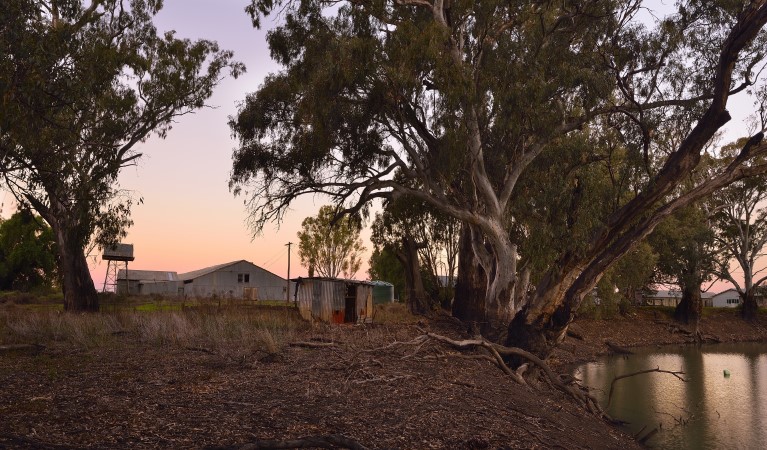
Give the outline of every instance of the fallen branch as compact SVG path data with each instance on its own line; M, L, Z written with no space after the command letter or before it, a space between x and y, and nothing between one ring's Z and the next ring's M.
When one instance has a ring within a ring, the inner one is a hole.
M199 347L187 346L185 349L196 352L199 352L218 356L222 356L220 354L212 350L203 347Z
M567 336L569 336L579 340L584 341L585 339L583 335L571 325L572 326L569 326L566 332Z
M329 449L344 448L354 450L365 450L369 449L355 440L340 434L333 434L325 436L314 436L282 441L274 440L258 440L239 447L239 450L267 450L305 448L320 448Z
M40 344L10 344L6 345L0 345L0 353L8 352L23 351L30 351L36 353L38 353L44 349L45 349L45 346Z
M315 342L300 341L296 342L292 342L287 345L294 347L315 348L322 348L335 347L338 345L333 342Z
M614 377L613 382L612 380L610 390L609 392L607 406L609 407L612 397L615 383L619 380L626 378L632 377L638 375L649 373L667 373L673 375L677 378L684 382L688 381L682 377L685 373L681 371L673 371L663 370L658 367L654 369L648 369L634 372Z
M642 437L637 439L637 442L641 445L642 445L653 436L659 432L659 428L656 427L650 431Z

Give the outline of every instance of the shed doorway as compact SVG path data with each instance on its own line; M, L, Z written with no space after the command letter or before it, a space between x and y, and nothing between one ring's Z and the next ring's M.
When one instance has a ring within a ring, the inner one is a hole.
M357 323L356 300L356 286L352 284L347 284L346 287L345 303L344 318L344 323Z

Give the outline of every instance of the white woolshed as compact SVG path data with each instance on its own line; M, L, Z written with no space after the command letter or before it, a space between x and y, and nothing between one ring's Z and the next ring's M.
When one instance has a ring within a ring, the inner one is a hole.
M373 284L365 281L318 277L292 279L296 284L295 296L301 316L308 321L314 319L329 323L372 323L373 309Z
M150 295L154 294L166 296L174 296L178 294L179 278L177 272L169 271L133 270L122 269L118 271L116 289L116 294L129 295Z
M190 272L179 274L180 285L179 293L187 297L205 298L209 297L232 298L240 298L252 300L273 300L286 301L287 280L248 261L239 260Z
M711 300L711 306L716 307L734 308L739 306L741 302L740 296L735 289L729 289L713 296Z
M676 307L681 302L682 296L682 292L677 289L675 290L656 290L653 295L649 294L644 296L644 304L650 306L667 306ZM701 298L705 306L708 306L713 296L710 292L701 292Z

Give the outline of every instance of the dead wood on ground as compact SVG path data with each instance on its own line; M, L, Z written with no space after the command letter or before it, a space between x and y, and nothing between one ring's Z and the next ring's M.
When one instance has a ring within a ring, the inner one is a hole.
M314 436L306 437L290 440L259 440L240 446L238 450L275 450L280 449L311 448L336 449L340 448L354 450L367 450L368 448L355 440L340 434L334 434L325 436Z
M299 341L297 342L291 342L287 345L294 347L313 348L321 348L334 347L338 345L333 342L317 342Z
M476 339L456 340L437 334L428 332L408 342L399 344L423 346L429 340L433 340L448 344L458 349L481 348L489 353L488 359L492 361L505 373L516 382L523 385L527 384L523 376L529 365L524 364L515 371L508 367L503 359L504 356L515 356L523 358L536 366L543 372L545 381L574 399L593 414L609 419L599 406L597 400L586 391L583 391L579 385L571 386L564 384L545 362L533 354L522 349L513 347L507 347L487 340L481 337ZM382 348L390 348L391 345Z
M13 352L31 352L36 354L45 349L45 345L35 344L8 344L6 345L0 345L0 353Z

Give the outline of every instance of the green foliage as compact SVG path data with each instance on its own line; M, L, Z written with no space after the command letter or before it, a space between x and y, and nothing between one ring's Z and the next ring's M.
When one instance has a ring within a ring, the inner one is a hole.
M405 252L404 243L408 238L418 247L418 263L426 289L435 299L450 296L445 288L451 288L455 279L457 261L459 222L431 205L410 197L404 197L384 203L384 211L376 216L372 225L371 240L377 253L383 257L396 259L399 252L400 256L400 273L407 268L402 267ZM441 275L447 280L446 286L442 286Z
M360 238L360 224L348 216L337 218L334 209L329 206L322 206L316 217L306 217L302 223L302 230L298 232L299 244L299 256L303 265L309 270L309 276L336 277L343 272L344 278L353 278L361 264L360 256L365 249Z
M730 117L726 110L729 96L745 91L764 59L766 4L752 2L680 1L672 14L649 12L658 20L646 20L647 3L633 0L580 2L499 1L467 2L351 2L252 0L248 11L257 27L265 16L278 13L285 20L268 35L272 56L283 67L245 100L229 124L238 142L230 184L236 194L247 188L252 222L258 230L269 220L279 220L295 198L308 193L323 193L342 209L355 214L380 197L395 202L409 197L415 209L427 204L464 224L471 232L470 256L487 276L485 304L509 321L517 310L533 316L515 322L521 327L565 326L583 297L619 258L633 249L664 217L744 175L747 161L758 160L766 147L750 148L737 163L688 183L708 145ZM520 285L529 273L536 289ZM767 171L767 166L752 165L749 172ZM510 337L527 340L526 330ZM405 215L405 223L419 217Z
M660 224L648 239L658 256L656 282L666 284L674 284L683 289L687 286L694 287L712 279L718 252L714 246L714 235L708 215L702 205L693 205L687 208L680 210Z
M767 198L767 177L760 176L743 179L730 185L716 196L712 202L716 208L712 218L714 229L714 250L717 256L715 273L720 278L730 282L735 286L743 300L744 316L752 319L757 309L755 297L759 288L767 279L758 268L757 264L767 243L767 208L764 203ZM737 269L730 270L734 260Z
M25 292L35 289L50 289L57 281L55 243L51 228L39 218L24 210L16 213L9 219L5 221L0 221L0 290L17 290Z
M394 285L395 298L399 299L403 299L403 293L405 292L406 284L403 266L390 247L383 247L375 246L371 254L369 262L369 276L371 280L377 280L386 281Z
M158 0L108 0L84 4L79 0L48 1L6 0L0 10L0 147L3 157L2 176L17 198L44 218L55 231L61 262L60 269L66 296L75 303L96 298L83 253L90 240L101 246L113 243L123 236L131 221L129 215L132 200L117 186L118 174L123 167L134 164L141 155L134 148L153 134L164 137L171 128L174 118L202 107L226 69L235 77L245 68L232 60L232 52L220 50L214 41L177 39L172 32L159 34L151 21L163 4Z

